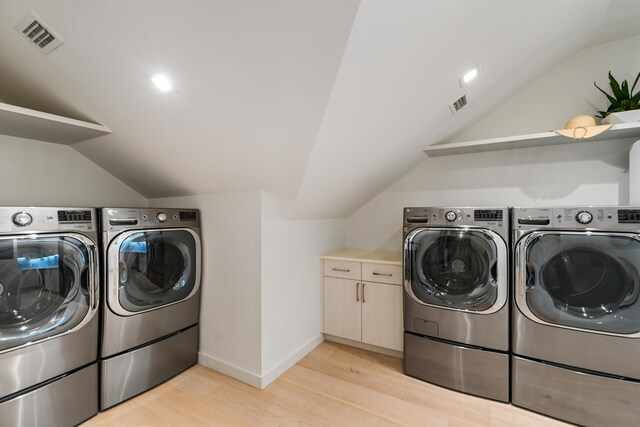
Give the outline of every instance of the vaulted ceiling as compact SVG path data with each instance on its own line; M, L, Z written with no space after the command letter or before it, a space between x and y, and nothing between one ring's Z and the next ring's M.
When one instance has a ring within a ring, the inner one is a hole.
M639 2L631 0L405 0L273 0L97 1L0 0L0 100L25 107L105 124L113 133L72 146L148 198L244 190L267 190L275 195L282 209L294 217L336 217L348 215L423 159L424 147L460 132L533 78L567 56L593 44L638 34ZM14 28L30 10L64 39L64 44L46 56L31 47ZM156 91L148 79L159 70L172 77L176 89L167 95ZM478 79L461 89L459 78L472 67L479 66ZM448 105L465 93L470 104L453 116Z

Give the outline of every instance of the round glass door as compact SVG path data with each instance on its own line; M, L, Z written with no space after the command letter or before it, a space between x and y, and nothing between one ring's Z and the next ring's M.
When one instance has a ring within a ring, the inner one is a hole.
M506 266L499 266L499 252L507 254L503 243L498 249L495 238L490 232L483 230L463 229L423 229L410 235L408 244L405 249L405 263L410 266L410 294L419 302L449 308L482 312L490 309L498 303L501 307L506 299L506 289L499 293L498 278L498 268L501 267L501 275L506 275ZM507 264L503 254L502 263Z
M89 247L78 238L57 236L29 237L20 237L0 239L0 352L22 345L64 333L79 325L90 313L93 264Z
M535 317L547 323L590 330L620 334L632 334L640 332L640 304L638 300L640 292L640 276L637 269L640 264L640 242L634 235L614 234L548 232L536 234L526 242L525 257L520 262L520 282L525 288L525 305Z
M188 298L196 289L198 276L197 271L198 245L196 240L197 236L193 232L185 230L164 230L162 231L145 231L129 233L117 246L117 292L117 301L120 307L127 312L139 312L174 303Z

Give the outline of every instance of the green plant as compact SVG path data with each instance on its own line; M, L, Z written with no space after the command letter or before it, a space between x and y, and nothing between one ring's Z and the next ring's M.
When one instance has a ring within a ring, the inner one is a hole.
M611 104L606 111L597 111L601 115L597 117L603 118L612 113L640 109L640 92L633 94L634 89L640 78L640 74L639 72L630 91L626 78L620 85L610 72L608 74L610 86L614 96L610 95L602 89L594 82L595 87L608 97Z

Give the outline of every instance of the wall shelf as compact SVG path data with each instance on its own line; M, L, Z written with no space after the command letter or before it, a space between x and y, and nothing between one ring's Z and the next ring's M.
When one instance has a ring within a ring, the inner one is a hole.
M105 126L20 107L3 103L0 103L0 134L62 144L72 144L111 133L110 129Z
M432 157L461 154L486 152L511 149L547 146L567 144L579 142L552 131L539 133L487 139L482 140L448 143L433 145L423 151L430 157ZM594 137L578 141L581 142L592 142L610 140L627 140L631 139L640 140L640 122L615 124L608 130Z

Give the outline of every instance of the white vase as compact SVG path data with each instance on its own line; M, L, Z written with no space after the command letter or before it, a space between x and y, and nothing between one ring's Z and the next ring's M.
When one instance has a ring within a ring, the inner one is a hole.
M639 110L635 110L620 112L612 113L606 116L601 122L603 124L614 124L627 123L640 122L640 108Z

